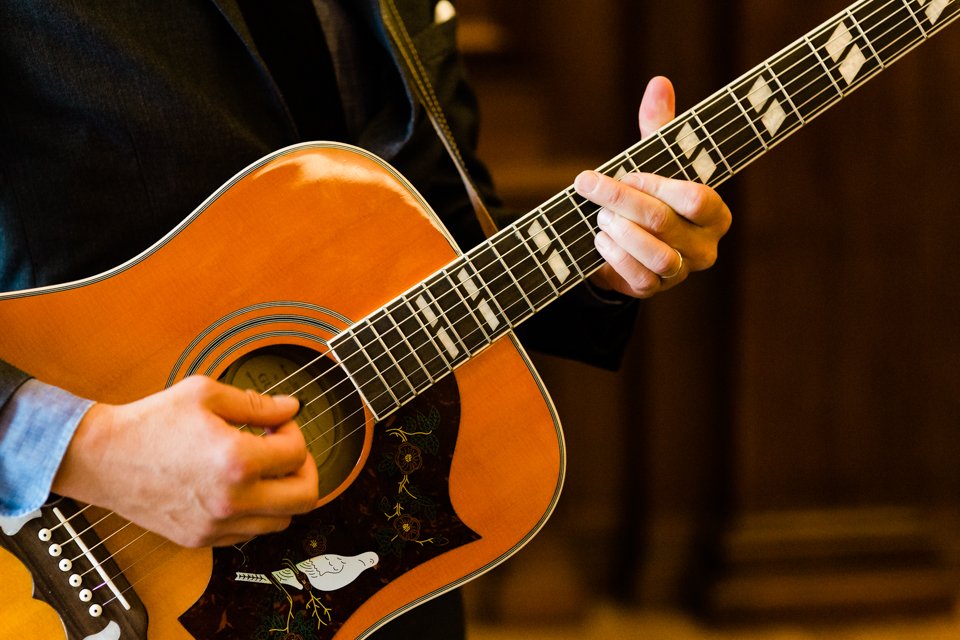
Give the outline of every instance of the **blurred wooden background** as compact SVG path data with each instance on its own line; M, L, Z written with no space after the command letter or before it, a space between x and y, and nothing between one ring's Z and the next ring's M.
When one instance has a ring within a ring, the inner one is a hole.
M668 294L644 303L625 366L617 375L542 356L537 362L563 416L569 449L568 478L560 508L542 534L512 561L466 589L471 616L486 621L574 620L607 600L639 607L686 607L705 620L734 621L868 617L950 611L960 590L960 276L957 185L960 174L960 25L955 23L719 189L735 213L734 229L722 243L719 264ZM637 140L636 109L647 79L659 73L674 79L682 112L846 7L849 0L524 0L460 0L461 40L484 114L481 148L504 198L516 208L530 208L569 184L579 170L599 165Z

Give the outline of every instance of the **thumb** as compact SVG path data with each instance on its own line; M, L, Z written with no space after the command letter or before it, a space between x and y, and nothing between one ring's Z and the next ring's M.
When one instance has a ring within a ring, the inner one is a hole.
M299 410L299 402L294 396L280 395L263 395L251 389L243 390L222 383L208 398L208 408L226 421L235 424L250 424L262 427L271 427L278 426L290 420Z
M671 82L665 77L660 76L652 78L645 89L639 110L639 125L642 138L646 138L675 117L675 93Z

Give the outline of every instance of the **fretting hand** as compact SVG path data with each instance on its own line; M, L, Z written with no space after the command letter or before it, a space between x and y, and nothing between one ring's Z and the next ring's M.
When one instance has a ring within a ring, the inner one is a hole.
M630 296L643 298L671 288L682 282L691 272L708 268L716 262L719 239L729 230L732 218L730 211L715 190L699 183L671 179L647 173L630 173L616 181L593 170L579 174L574 185L580 194L602 207L598 215L599 232L596 238L596 246L606 262L590 279L600 289L613 290ZM675 93L667 78L656 77L648 84L639 111L640 134L644 139L675 117Z

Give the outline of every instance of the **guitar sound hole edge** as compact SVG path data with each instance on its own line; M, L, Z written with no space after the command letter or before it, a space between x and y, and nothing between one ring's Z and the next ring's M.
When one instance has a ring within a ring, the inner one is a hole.
M326 502L344 489L354 473L362 465L368 446L366 413L359 395L341 367L315 350L300 345L282 344L262 347L245 354L230 364L220 377L220 381L242 389L251 389L261 393L294 395L300 402L300 409L295 418L318 469L320 503ZM254 434L261 434L263 430L251 429Z

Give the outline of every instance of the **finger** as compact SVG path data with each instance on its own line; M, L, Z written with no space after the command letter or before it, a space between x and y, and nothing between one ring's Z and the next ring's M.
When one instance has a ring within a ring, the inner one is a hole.
M598 224L602 232L621 250L640 263L647 269L661 277L674 278L683 266L683 261L677 250L657 237L649 233L640 226L625 218L603 209L598 215ZM612 253L613 260L608 260L620 274L628 278L629 274L618 268L618 263L625 257ZM610 252L615 248L609 247Z
M638 117L641 137L645 138L673 119L675 115L675 92L671 83L667 78L659 76L650 80L645 90L641 103Z
M243 497L244 502L241 511L246 515L289 516L307 512L316 507L319 496L317 468L312 457L308 457L302 466L295 472L282 477L266 479L255 484L245 491Z
M261 435L253 435L251 445L254 449L254 455L258 465L260 478L281 478L288 475L297 473L304 465L305 461L309 458L313 467L312 458L309 454L304 437L298 426L295 422L290 421L280 426L276 431Z
M247 424L265 427L277 426L291 419L299 410L299 402L295 397L283 395L265 395L251 389L244 390L224 384L217 384L210 393L206 405L209 409L228 422L235 424Z
M703 184L670 178L648 173L632 173L622 176L621 181L626 185L637 189L665 205L671 211L690 223L702 228L721 225L724 221L729 219L729 214L724 215L725 205L713 189Z
M643 181L632 180L627 181L628 177L635 174L627 174L620 180L613 179L593 171L585 171L577 176L574 185L580 194L607 209L642 227L651 233L667 241L671 241L675 235L674 230L684 222L671 208L668 204L643 191Z
M269 516L256 516L239 518L229 523L225 530L217 533L202 546L227 546L237 544L251 539L259 535L283 531L290 525L292 518L288 516L273 517Z
M599 252L604 258L606 262L593 276L595 283L598 278L601 287L611 289L633 297L644 298L652 296L660 290L662 285L662 279L621 248L604 232L600 232L595 239L595 244Z

